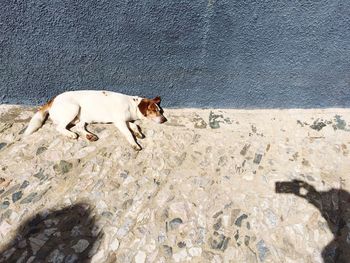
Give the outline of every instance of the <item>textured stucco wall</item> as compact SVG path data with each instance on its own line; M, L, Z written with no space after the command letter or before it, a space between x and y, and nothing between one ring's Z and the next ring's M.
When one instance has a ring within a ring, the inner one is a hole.
M145 96L161 95L166 106L177 107L289 108L294 107L350 107L350 1L331 0L319 1L305 0L253 1L226 0L190 1L160 1L24 0L0 0L0 102L33 104L40 103L62 91L70 89L107 89Z

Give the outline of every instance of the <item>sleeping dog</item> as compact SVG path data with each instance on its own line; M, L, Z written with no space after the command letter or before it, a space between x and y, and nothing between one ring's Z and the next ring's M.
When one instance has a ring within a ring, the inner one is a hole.
M71 91L62 93L41 107L35 114L30 121L28 126L24 133L26 135L30 135L41 127L48 114L60 133L71 138L75 139L79 136L67 128L68 125L75 125L78 131L82 133L84 137L91 141L95 141L99 138L87 130L85 126L89 123L112 123L118 128L135 150L141 150L140 146L135 140L131 130L134 132L135 136L141 138L144 136L140 132L137 125L133 121L140 119L149 119L157 123L164 123L166 120L159 105L162 98L158 97L151 99L143 98L135 96L130 96L119 93L108 91L101 91L87 90L85 91Z

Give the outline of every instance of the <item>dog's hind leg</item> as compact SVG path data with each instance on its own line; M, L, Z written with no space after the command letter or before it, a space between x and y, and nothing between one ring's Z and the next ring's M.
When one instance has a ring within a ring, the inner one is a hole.
M61 104L54 107L50 110L50 114L51 118L53 121L57 126L56 128L58 132L70 138L76 139L79 135L67 129L67 126L71 123L77 118L78 118L80 109L79 105L66 103L67 104Z
M77 130L83 134L89 141L97 141L99 137L94 134L88 131L86 127L86 123L83 121L79 121L76 125Z
M133 136L127 125L127 123L123 121L119 121L114 123L115 125L126 138L128 141L132 146L135 150L140 151L142 149L140 145L138 145Z

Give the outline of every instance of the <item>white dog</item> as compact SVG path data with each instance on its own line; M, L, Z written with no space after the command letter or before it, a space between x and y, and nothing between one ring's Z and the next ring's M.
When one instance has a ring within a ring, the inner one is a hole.
M57 126L57 130L65 136L76 139L79 136L66 127L70 125L76 125L78 131L82 133L88 140L95 141L99 138L87 130L85 126L89 123L113 123L122 133L135 150L141 150L140 146L135 140L130 130L132 130L136 137L143 138L142 134L139 130L138 126L131 121L141 119L150 119L158 123L163 123L167 119L162 115L162 111L159 106L161 99L159 96L153 99L149 99L126 95L109 91L100 91L88 90L84 91L73 91L65 92L59 95L40 108L38 112L32 117L27 128L23 134L30 135L41 127L48 114L52 120Z

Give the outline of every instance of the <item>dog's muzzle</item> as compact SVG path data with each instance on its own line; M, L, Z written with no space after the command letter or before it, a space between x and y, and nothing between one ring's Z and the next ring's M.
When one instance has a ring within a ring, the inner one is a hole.
M153 119L153 120L158 123L161 124L167 121L167 119L163 116L159 116Z

